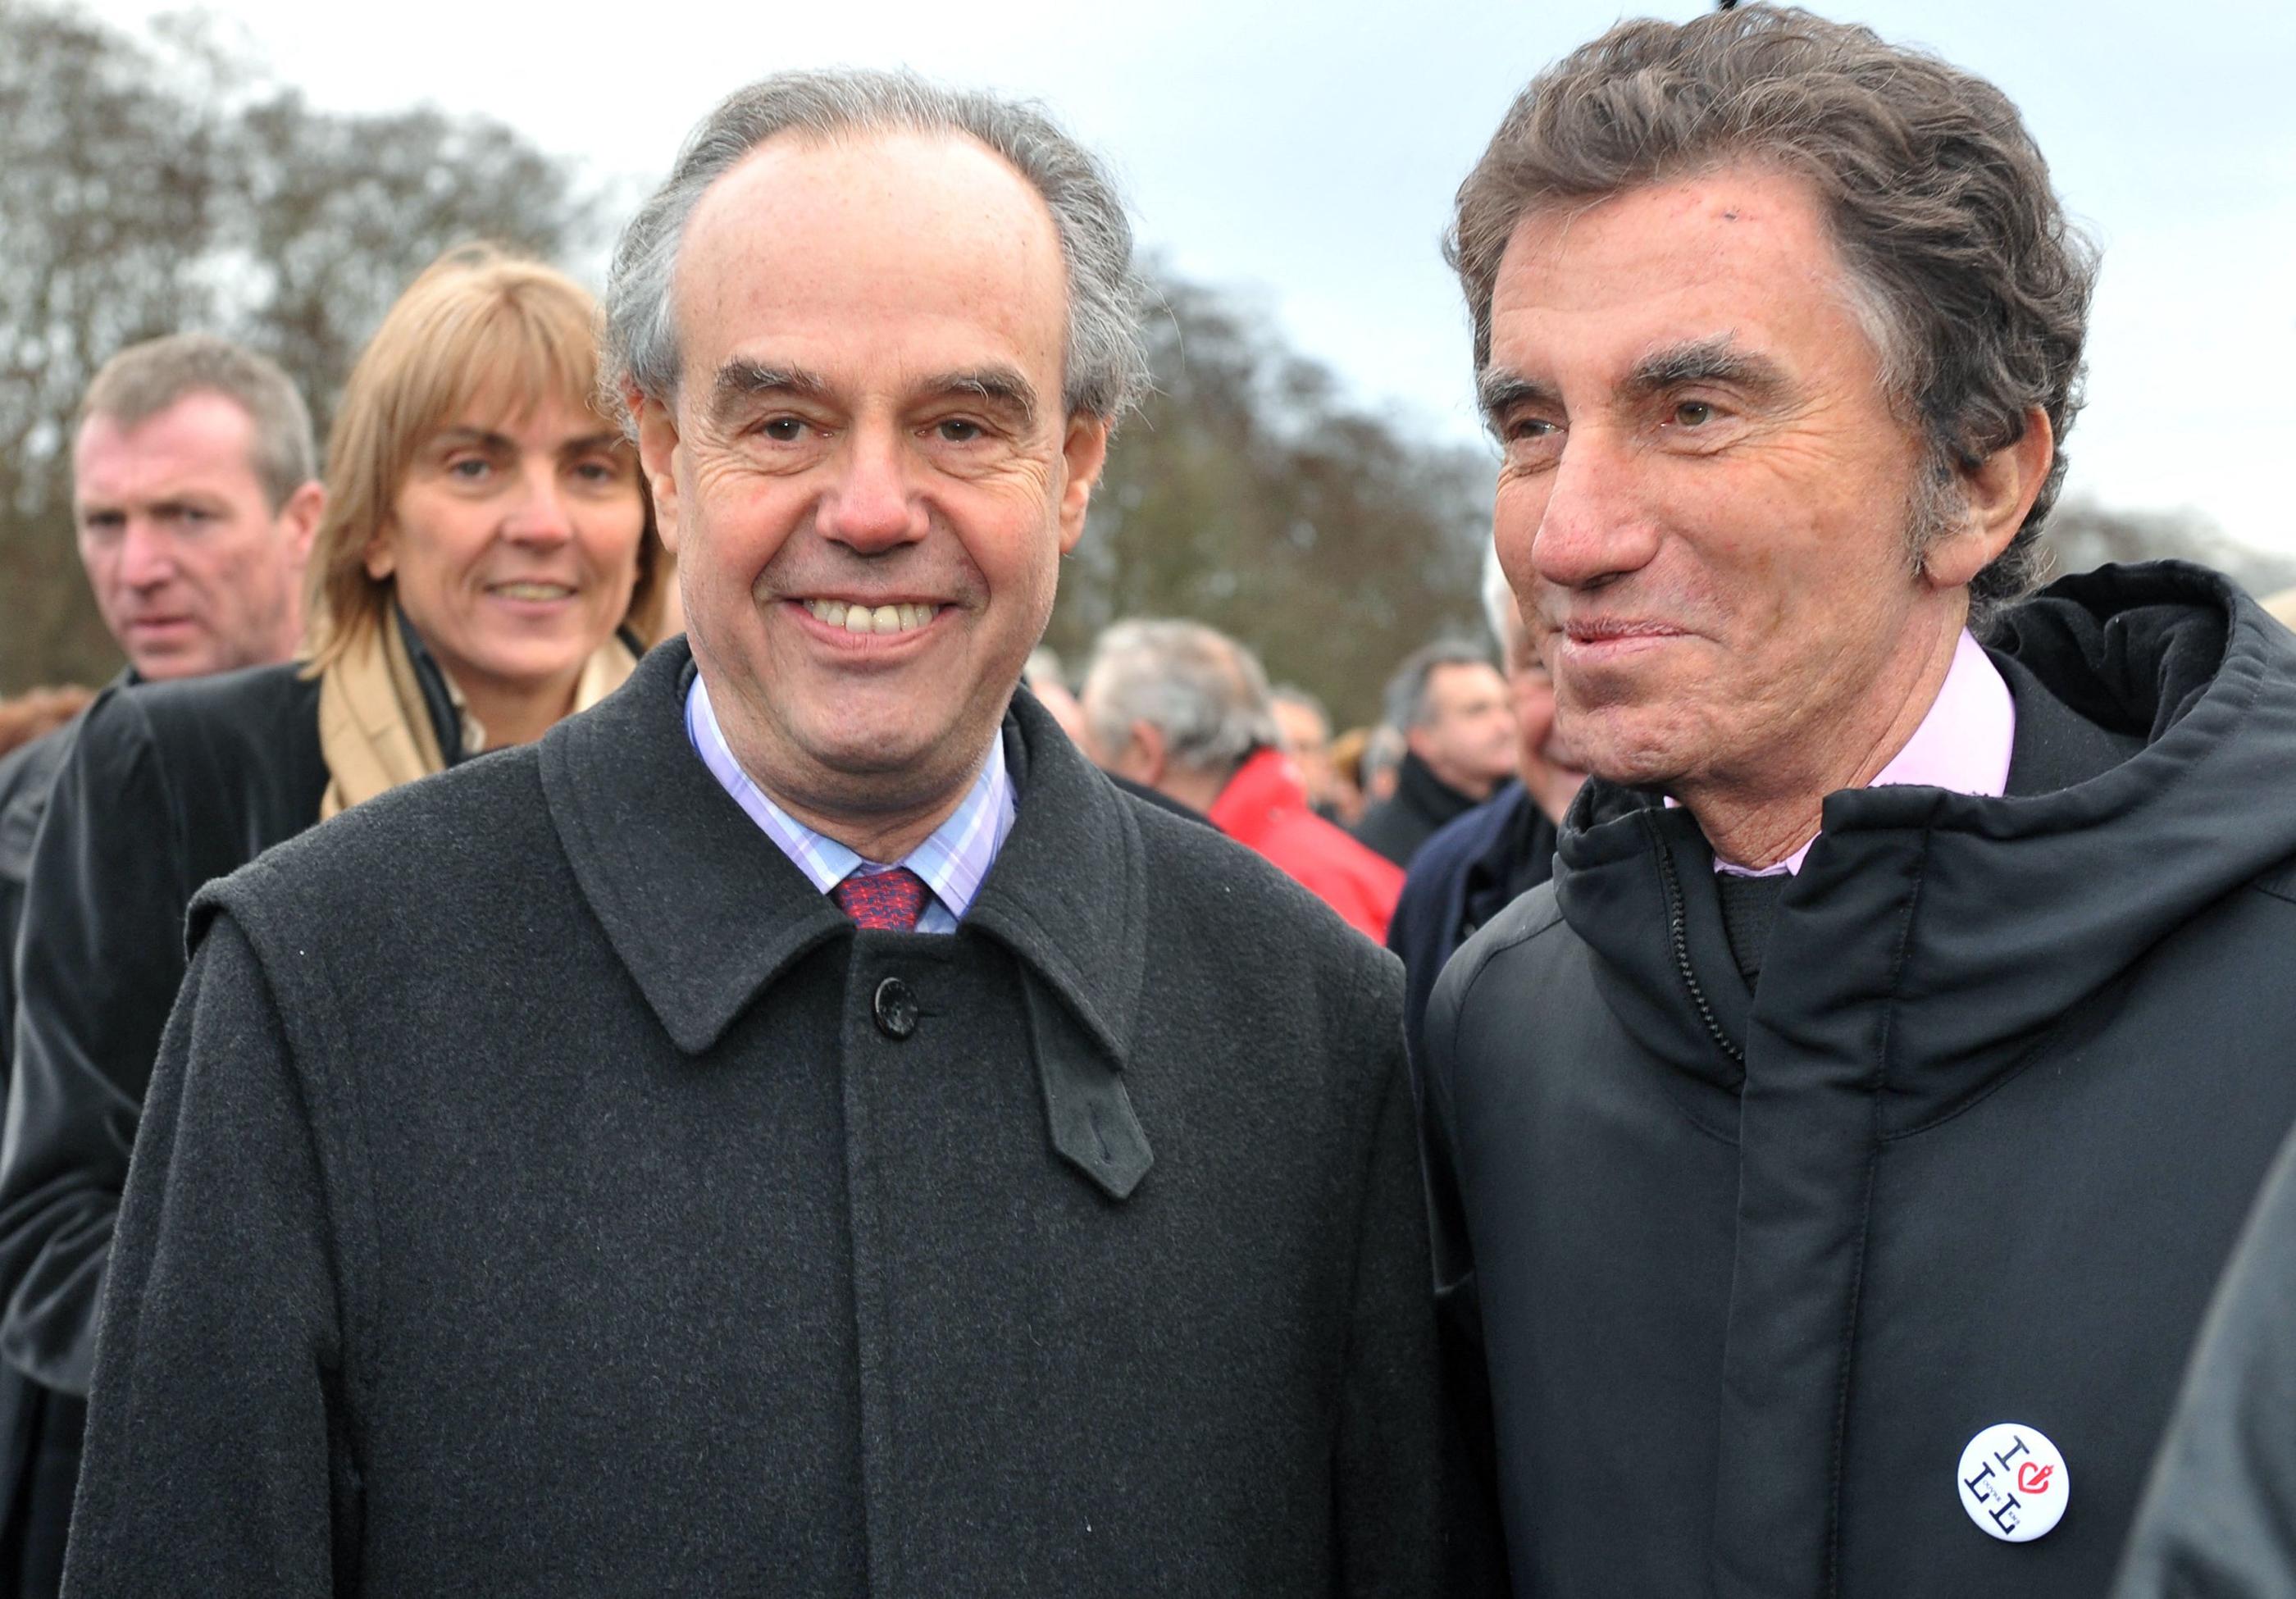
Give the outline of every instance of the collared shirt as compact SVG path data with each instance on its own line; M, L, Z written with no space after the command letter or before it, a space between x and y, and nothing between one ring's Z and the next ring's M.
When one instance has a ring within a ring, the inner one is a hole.
M876 873L904 865L922 878L931 893L916 928L922 933L952 933L972 901L1017 817L1017 800L1007 774L1001 735L993 738L980 772L958 808L903 860L890 863L873 863L796 820L750 779L732 753L724 738L701 676L697 673L687 698L685 720L691 743L719 784L820 890L826 894L852 873Z
M1867 786L1923 785L1975 796L1998 798L2005 792L2016 732L2014 702L2005 681L1971 633L1962 631L1948 673L1932 705L1908 741ZM1715 871L1741 876L1758 877L1797 873L1816 839L1815 835L1790 856L1769 867L1757 871L1715 857Z

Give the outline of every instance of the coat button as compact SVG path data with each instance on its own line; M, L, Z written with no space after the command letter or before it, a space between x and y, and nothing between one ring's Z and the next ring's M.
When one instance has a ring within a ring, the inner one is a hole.
M1966 1445L1956 1471L1958 1491L1966 1512L1980 1529L1998 1540L2021 1543L2044 1537L2060 1522L2070 1499L2070 1477L2062 1456L2052 1440L2028 1424L2002 1423L1981 1431Z
M914 1031L920 1016L919 1008L912 990L901 979L890 977L881 981L874 992L873 1005L875 1024L883 1034L896 1040L906 1039Z

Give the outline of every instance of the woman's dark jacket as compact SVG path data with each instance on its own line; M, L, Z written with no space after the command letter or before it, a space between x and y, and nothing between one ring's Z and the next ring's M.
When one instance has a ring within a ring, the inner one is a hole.
M12 1091L8 1158L0 1182L0 1351L50 1389L85 1396L92 1365L95 1300L151 1065L184 968L183 918L198 889L316 822L326 779L316 725L317 686L291 666L269 666L212 677L111 689L91 706L55 783L28 882L20 943L20 1054Z
M111 687L71 729L26 866L19 947L16 1042L0 1188L0 1352L8 1365L15 1443L0 1466L5 1521L0 1548L62 1549L76 1480L98 1300L145 1084L185 964L180 929L195 890L316 821L327 775L319 755L316 685L287 665L196 679Z
M1731 958L1708 849L1689 812L1596 783L1567 817L1553 883L1518 900L1451 962L1428 1013L1430 1154L1439 1286L1450 1326L1486 1355L1513 1570L1521 1595L1969 1595L2088 1599L2105 1591L2213 1283L2296 1105L2296 640L2216 574L2166 563L2070 578L2013 614L1997 655L2018 709L2009 797L1994 800L1908 785L1830 795L1821 835L1782 898L1753 993ZM2026 1545L1995 1541L1964 1512L1955 1477L1965 1443L2001 1422L2037 1427L2064 1453L2070 1506L2056 1530Z
M1402 1067L1397 966L1259 857L1208 831L1118 795L1023 693L1004 725L1019 820L955 935L858 932L717 785L686 742L683 642L658 648L619 693L543 739L357 807L206 891L192 915L195 956L154 1077L111 1272L69 1594L1447 1595L1478 1591L1456 1446L1438 1381L1422 1193Z

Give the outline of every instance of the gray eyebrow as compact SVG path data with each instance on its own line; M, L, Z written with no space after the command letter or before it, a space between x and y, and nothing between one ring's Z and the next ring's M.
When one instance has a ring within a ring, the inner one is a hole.
M1665 348L1643 357L1628 377L1628 388L1644 393L1654 393L1691 383L1708 382L1726 384L1759 394L1773 393L1788 386L1784 372L1767 357L1738 349L1730 335L1724 335Z
M802 369L777 367L738 357L719 366L712 384L711 414L721 417L748 400L767 394L784 393L816 398L827 392L828 383L818 374Z
M984 367L936 374L924 380L918 389L924 394L964 393L1015 414L1023 430L1033 427L1039 411L1035 390L1017 369L998 364Z
M1519 404L1533 403L1559 406L1560 395L1552 386L1512 372L1487 371L1479 377L1477 386L1479 404L1487 422L1494 424L1505 411Z

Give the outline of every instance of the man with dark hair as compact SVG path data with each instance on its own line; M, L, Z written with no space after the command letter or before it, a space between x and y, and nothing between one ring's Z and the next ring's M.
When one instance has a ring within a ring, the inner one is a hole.
M1515 733L1506 685L1482 652L1469 644L1439 640L1408 655L1388 684L1383 702L1388 724L1402 736L1405 747L1392 795L1369 808L1355 831L1358 840L1405 868L1432 832L1490 796L1514 769Z
M2296 1106L2296 643L2222 577L2183 564L2103 570L2026 602L2076 400L2092 268L2013 106L1991 85L1862 29L1758 4L1681 23L1623 23L1532 82L1460 189L1450 248L1471 311L1480 395L1503 449L1495 512L1497 549L1554 685L1559 723L1594 778L1568 814L1552 880L1503 911L1447 966L1428 1010L1425 1117L1440 1294L1464 1362L1484 1372L1519 1594L1976 1595L2070 1599L2104 1593L2215 1275Z
M891 73L787 73L734 94L709 117L621 239L606 306L613 363L684 594L686 635L654 649L619 693L538 741L376 798L207 889L191 911L192 964L153 1074L108 1281L69 1580L73 1594L1472 1595L1487 1568L1439 1378L1421 1184L1399 1037L1400 973L1248 849L1114 789L1019 685L1141 366L1129 224L1098 163L1036 110Z
M1217 829L1260 853L1369 939L1383 939L1404 879L1400 870L1314 813L1292 759L1279 747L1279 732L1263 668L1250 651L1212 628L1193 621L1131 619L1115 623L1097 641L1082 695L1086 749L1104 770L1200 813Z
M324 502L308 414L291 381L270 360L214 336L185 332L122 349L99 370L84 398L72 449L77 548L104 621L128 660L125 682L188 677L290 659L300 636L303 564ZM56 1371L20 1329L16 1305L0 1306L0 1592L29 1597L57 1592L77 1468L85 1386ZM18 749L0 761L0 968L11 967L34 843L76 723ZM0 1098L4 1098L14 1060L14 985L0 970Z

